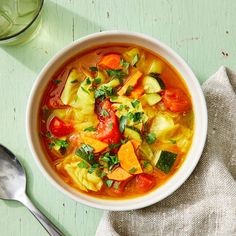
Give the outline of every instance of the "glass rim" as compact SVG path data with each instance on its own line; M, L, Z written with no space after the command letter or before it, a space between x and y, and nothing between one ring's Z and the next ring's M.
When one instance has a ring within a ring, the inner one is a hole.
M40 5L38 10L36 14L32 20L22 29L18 32L8 36L1 38L0 37L0 42L3 41L14 38L26 31L35 21L38 17L41 12L44 2L44 0L41 0L41 5Z

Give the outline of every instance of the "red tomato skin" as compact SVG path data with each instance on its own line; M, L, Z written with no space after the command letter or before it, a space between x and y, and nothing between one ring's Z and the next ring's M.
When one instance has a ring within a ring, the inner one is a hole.
M74 130L73 126L69 123L66 123L57 117L54 117L50 122L49 126L49 130L53 136L60 138L61 137L71 134Z
M173 112L186 112L190 110L191 108L191 104L190 100L186 94L185 95L184 91L178 88L168 88L170 89L166 89L163 93L163 101L166 108Z
M121 134L119 128L119 123L114 111L112 110L111 103L107 100L100 102L98 109L98 118L100 122L99 123L97 127L97 133L96 137L100 140L111 144L118 143L120 142ZM106 117L102 115L102 111L104 111L104 109L107 113Z
M155 177L151 175L143 173L141 174L136 175L135 182L136 180L136 191L140 193L144 193L149 191L150 190L155 186L156 182Z

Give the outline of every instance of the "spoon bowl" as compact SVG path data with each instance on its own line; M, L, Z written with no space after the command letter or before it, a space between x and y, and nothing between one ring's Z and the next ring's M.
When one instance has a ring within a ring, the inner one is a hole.
M16 200L20 202L26 206L30 211L46 230L50 235L55 236L63 236L62 232L51 222L36 208L26 194L26 177L24 169L13 153L7 148L0 144L0 199L7 200Z
M12 152L0 144L0 198L6 200L18 200L21 195L25 193L26 185L26 179L25 172L19 161L16 158Z

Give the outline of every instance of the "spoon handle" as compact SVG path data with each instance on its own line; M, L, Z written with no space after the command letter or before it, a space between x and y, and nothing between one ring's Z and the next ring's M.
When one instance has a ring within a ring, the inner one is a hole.
M54 236L64 236L62 232L51 222L50 223L49 219L38 210L31 201L26 194L24 194L20 196L18 200L26 206L35 217L45 229L49 234L49 235Z

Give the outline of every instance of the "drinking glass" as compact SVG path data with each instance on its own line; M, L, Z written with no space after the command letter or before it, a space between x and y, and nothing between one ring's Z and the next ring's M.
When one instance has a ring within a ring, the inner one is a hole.
M41 23L41 12L44 0L0 0L0 45L13 45L25 42L33 38L39 30Z

